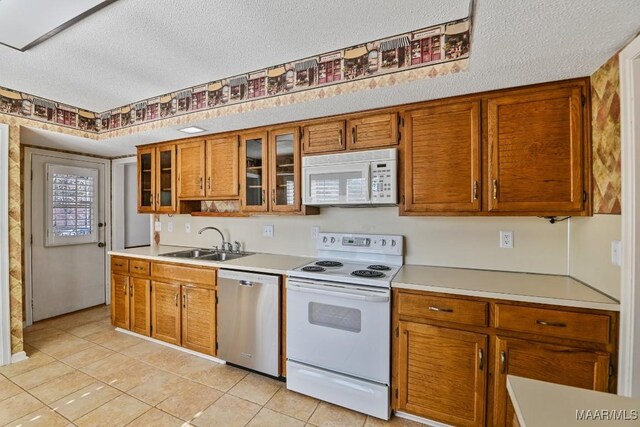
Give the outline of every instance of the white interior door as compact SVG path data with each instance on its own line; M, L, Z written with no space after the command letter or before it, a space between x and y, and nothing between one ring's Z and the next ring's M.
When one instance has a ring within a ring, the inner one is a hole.
M32 313L34 322L36 321L100 304L106 303L105 268L106 242L105 211L105 161L76 160L52 155L33 154L31 162L32 179L31 186L31 232L32 236L31 253Z

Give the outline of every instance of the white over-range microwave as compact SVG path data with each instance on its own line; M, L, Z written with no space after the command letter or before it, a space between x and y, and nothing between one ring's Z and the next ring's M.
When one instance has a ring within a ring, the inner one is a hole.
M397 148L376 150L347 152L343 153L303 157L303 204L313 206L380 206L397 204Z

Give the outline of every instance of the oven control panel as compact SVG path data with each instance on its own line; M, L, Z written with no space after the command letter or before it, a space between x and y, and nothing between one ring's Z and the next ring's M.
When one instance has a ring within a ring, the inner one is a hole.
M403 255L403 236L397 235L351 234L353 233L319 233L316 243L316 248L321 250L342 251L383 254L388 255Z

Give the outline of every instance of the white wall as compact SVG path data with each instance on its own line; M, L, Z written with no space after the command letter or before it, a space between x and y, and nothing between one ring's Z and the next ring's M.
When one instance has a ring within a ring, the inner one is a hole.
M247 251L313 256L315 252L312 237L312 226L317 225L322 231L401 234L406 238L405 263L555 274L568 274L568 221L552 225L540 218L494 217L479 218L461 217L398 217L398 208L323 208L320 215L304 217L284 216L265 216L245 218L215 218L193 217L188 215L162 216L161 244L204 247L221 244L217 233L207 232L199 236L196 231L205 226L215 226L221 229L227 239L241 241ZM514 230L514 249L499 249L499 230ZM274 238L262 237L263 224L275 224ZM185 233L185 223L191 224L191 234ZM173 232L169 233L166 228L170 221L173 226Z
M150 244L149 220L149 216L145 214L137 214L137 170L136 163L129 163L124 165L124 186L123 190L124 196L124 243L125 247L141 246Z
M619 300L621 292L620 285L620 278L621 268L611 263L611 240L621 240L621 215L595 215L592 217L570 218L570 275Z

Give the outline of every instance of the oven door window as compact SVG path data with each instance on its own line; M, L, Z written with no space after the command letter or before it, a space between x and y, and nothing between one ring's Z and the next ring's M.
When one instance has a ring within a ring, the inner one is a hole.
M330 328L357 333L361 333L362 318L360 309L352 308L314 302L309 302L308 307L308 320L310 324Z

